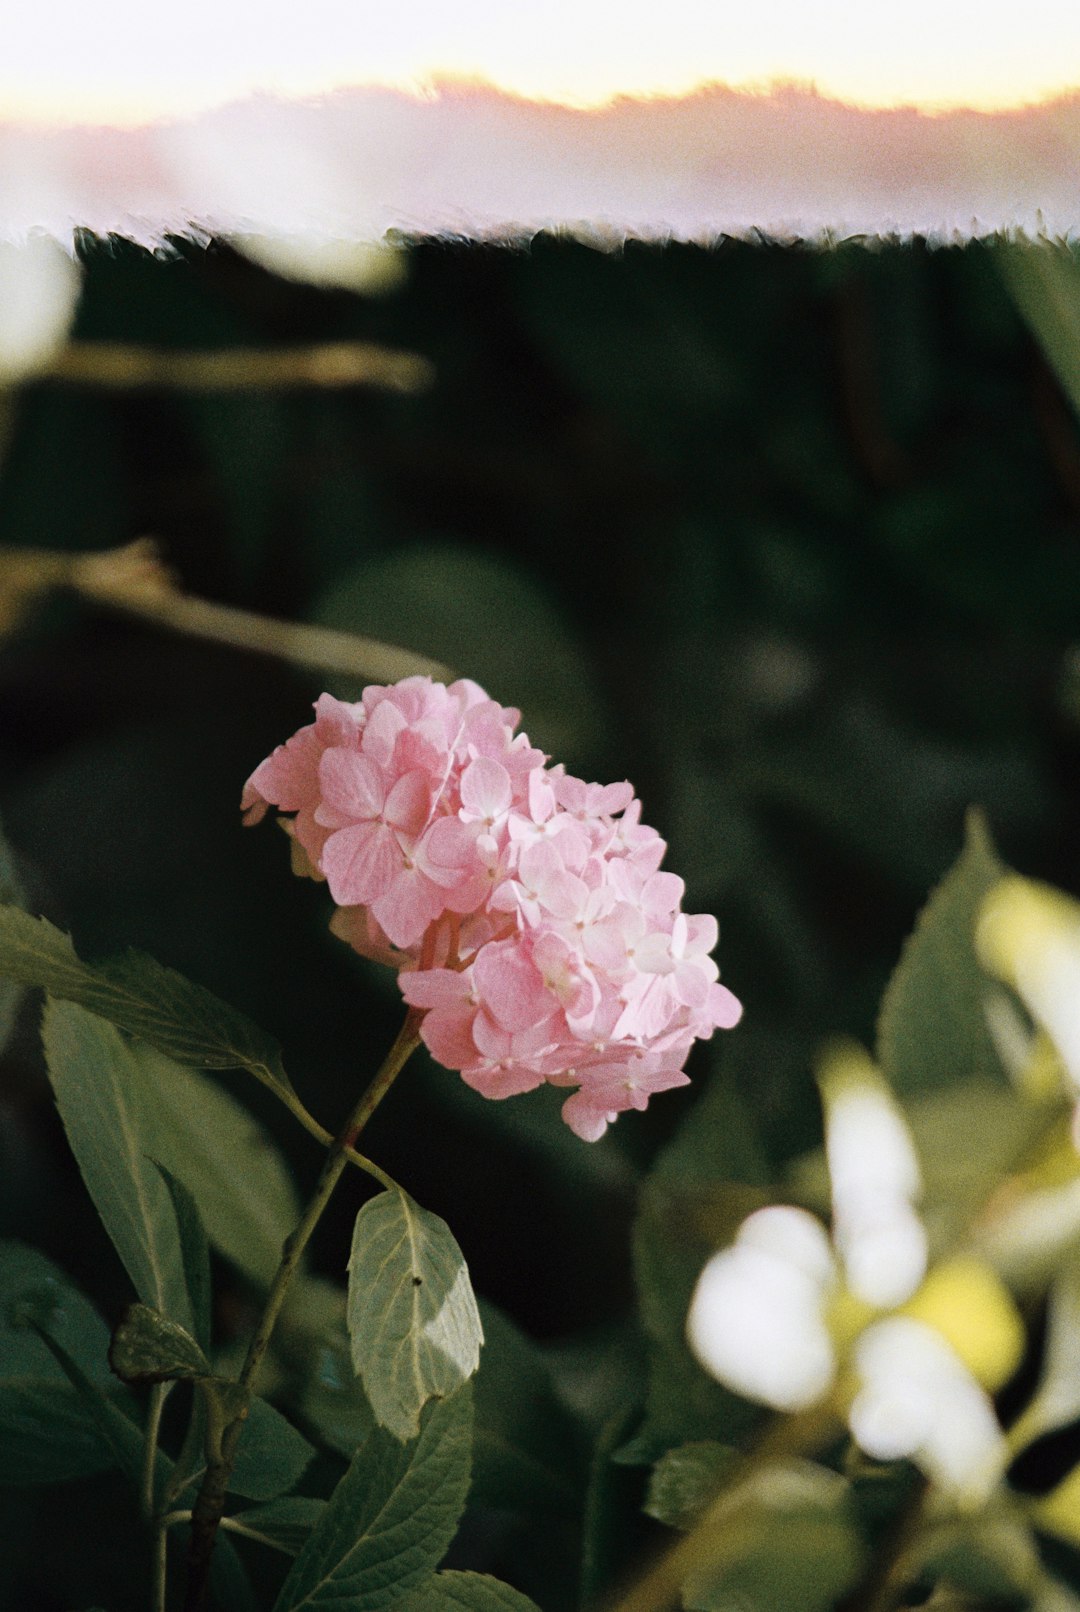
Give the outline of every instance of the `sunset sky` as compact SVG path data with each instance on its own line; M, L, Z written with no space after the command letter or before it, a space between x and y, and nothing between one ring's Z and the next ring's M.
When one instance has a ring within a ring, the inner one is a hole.
M615 94L681 94L709 80L742 87L789 80L860 105L997 108L1021 104L1080 87L1080 7L1057 0L1028 0L1022 5L985 0L684 0L414 0L395 6L355 0L188 0L172 13L141 0L32 0L7 21L0 67L0 118L128 123L199 110L257 89L303 96L349 84L385 84L419 90L441 76L480 79L520 94L583 106L602 104Z

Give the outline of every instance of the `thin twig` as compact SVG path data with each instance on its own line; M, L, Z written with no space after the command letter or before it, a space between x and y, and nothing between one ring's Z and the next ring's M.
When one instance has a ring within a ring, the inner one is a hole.
M302 667L354 677L366 682L391 683L416 674L447 682L454 675L447 667L429 657L373 639L331 629L272 618L184 593L162 558L159 545L152 538L141 538L118 549L86 553L0 547L0 633L13 627L28 608L47 591L64 588L107 609L150 622L163 629L278 658Z
M120 343L75 341L70 343L34 378L84 386L124 390L150 388L216 392L369 386L409 394L425 390L434 381L434 366L420 355L363 342L335 342L275 349L167 350Z
M295 1231L286 1239L279 1266L269 1291L261 1318L253 1337L237 1385L240 1391L252 1392L290 1287L306 1247L349 1160L357 1138L419 1042L416 1017L410 1012L374 1079L352 1111L336 1139L332 1141L315 1191ZM189 1569L185 1612L203 1612L207 1601L211 1555L245 1418L240 1414L222 1429L192 1512Z

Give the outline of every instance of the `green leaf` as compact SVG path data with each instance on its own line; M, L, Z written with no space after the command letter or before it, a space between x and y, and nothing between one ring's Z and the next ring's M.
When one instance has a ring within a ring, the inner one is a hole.
M671 1142L658 1157L641 1193L633 1237L634 1272L642 1324L650 1346L644 1423L635 1438L616 1455L619 1461L651 1464L672 1447L703 1439L731 1442L748 1429L758 1412L706 1374L690 1351L684 1330L693 1290L708 1258L732 1236L744 1217L767 1201L768 1171L749 1116L725 1080L714 1078Z
M142 1432L84 1371L58 1340L51 1335L45 1326L37 1326L38 1333L77 1392L97 1427L102 1440L110 1452L113 1464L136 1486L141 1486L143 1475L144 1441ZM157 1452L156 1471L159 1479L166 1475L171 1464L160 1448Z
M495 1307L482 1301L480 1307L485 1343L474 1389L475 1414L473 1496L494 1507L563 1515L577 1513L580 1486L574 1463L574 1425L556 1396L550 1372L541 1350Z
M468 1388L434 1405L425 1414L418 1438L403 1445L384 1429L375 1428L335 1490L323 1518L303 1548L281 1590L274 1612L293 1612L300 1607L348 1608L348 1612L380 1612L423 1583L442 1557L452 1537L465 1502L469 1481L471 1442L471 1395Z
M314 1448L282 1414L264 1400L255 1398L251 1402L238 1447L236 1463L229 1484L229 1492L253 1500L272 1500L292 1489L300 1479L315 1455Z
M244 1016L180 974L135 951L92 967L80 961L69 938L47 921L6 904L0 907L0 975L26 985L43 987L55 998L74 1002L183 1063L209 1068L243 1067L273 1089L292 1093L275 1043Z
M399 1612L540 1612L534 1602L517 1590L487 1575L471 1572L448 1571L438 1573L420 1589L408 1595L395 1605Z
M212 1320L212 1296L209 1247L205 1229L195 1199L183 1182L155 1160L156 1165L170 1195L177 1221L186 1286L193 1316L195 1342L205 1351L210 1348Z
M158 1294L138 1289L143 1300L192 1329L194 1295L188 1296L187 1264L194 1253L185 1254L180 1218L185 1215L161 1170L179 1180L198 1204L200 1216L213 1243L251 1279L267 1286L280 1261L281 1245L300 1217L296 1190L283 1160L258 1122L234 1097L206 1076L141 1043L125 1041L110 1024L76 1006L52 1002L46 1010L46 1052L53 1034L67 1050L65 1070L52 1081L73 1149L86 1175L81 1154L102 1153L99 1173L115 1173L122 1159L144 1189L148 1204L167 1228L168 1279L175 1293L184 1290L184 1310L170 1310ZM88 1120L83 1107L100 1086L107 1108ZM123 1131L122 1148L114 1148L107 1138L118 1125ZM81 1047L98 1049L89 1063L82 1063ZM106 1215L91 1186L100 1214Z
M976 959L974 944L975 917L985 896L1004 873L980 814L971 812L968 819L966 844L960 859L933 892L904 948L883 1000L878 1029L878 1060L895 1091L904 1094L940 1088L974 1076L1000 1083L1006 1078L987 1025L984 1005L991 985Z
M378 1422L403 1440L416 1436L421 1410L430 1398L449 1397L477 1370L483 1333L464 1258L446 1223L398 1190L381 1193L363 1206L355 1222L349 1266L348 1323L354 1364Z
M277 1355L289 1377L282 1391L303 1425L308 1425L325 1445L349 1460L376 1423L362 1385L353 1368L346 1319L346 1294L336 1283L303 1274L294 1281L277 1333Z
M128 1307L114 1332L109 1352L110 1365L117 1376L126 1382L158 1383L170 1380L195 1380L210 1376L212 1368L194 1338L184 1329L146 1305L136 1303Z
M0 1471L18 1474L19 1483L36 1484L89 1476L110 1468L113 1458L89 1410L30 1321L46 1325L88 1377L105 1392L115 1387L107 1366L108 1329L94 1309L55 1265L31 1248L12 1242L0 1243Z
M304 1497L291 1497L272 1501L264 1505L250 1508L222 1521L228 1530L293 1556L297 1555L326 1510L327 1502L320 1499Z
M733 1495L723 1518L710 1533L708 1556L691 1571L683 1585L683 1604L688 1612L728 1612L737 1605L741 1612L832 1612L842 1595L853 1586L863 1566L863 1550L850 1513L848 1485L834 1473L805 1462L767 1469Z
M228 1487L230 1493L250 1500L271 1501L291 1490L300 1480L316 1453L313 1447L283 1415L266 1401L257 1397L250 1400L238 1445L235 1463ZM189 1497L201 1480L205 1467L201 1460L185 1478ZM216 1381L208 1388L219 1395L236 1385Z
M979 1605L1026 1604L1041 1576L1039 1555L1029 1523L1011 1504L991 1502L983 1514L972 1517L950 1518L926 1528L912 1545L909 1557L911 1576L952 1585Z
M296 1226L302 1212L291 1173L265 1130L245 1107L215 1081L193 1068L185 1067L152 1048L135 1043L130 1049L140 1082L151 1101L151 1127L146 1138L147 1152L189 1190L211 1242L248 1277L260 1285L268 1285L277 1269L284 1240Z
M582 1523L582 1542L579 1601L586 1608L602 1605L609 1599L612 1588L625 1571L628 1543L634 1541L634 1528L640 1524L641 1499L639 1475L617 1460L617 1454L623 1445L636 1417L636 1407L631 1402L617 1409L601 1427L592 1453Z
M711 1440L683 1445L666 1453L657 1464L651 1474L644 1508L647 1513L668 1526L685 1531L691 1527L728 1480L741 1457L732 1447Z
M601 752L609 729L603 695L589 659L540 579L509 557L480 553L472 546L444 539L400 548L362 563L343 577L315 606L314 618L327 625L382 639L436 658L498 692L499 700L521 708L524 728L536 744L567 761ZM339 681L334 690L347 700L359 698L361 683ZM499 634L490 631L492 620L500 621Z
M190 1328L192 1322L176 1219L168 1190L150 1156L155 1125L154 1089L140 1078L136 1056L111 1024L73 1004L48 1000L45 1010L43 1036L50 1078L67 1135L90 1195L140 1298L155 1309Z

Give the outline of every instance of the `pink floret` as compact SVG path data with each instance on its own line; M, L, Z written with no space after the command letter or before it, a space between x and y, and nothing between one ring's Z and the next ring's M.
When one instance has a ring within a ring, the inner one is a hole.
M629 783L589 784L554 766L516 730L519 712L499 705L468 679L449 685L414 676L395 685L368 687L355 705L321 695L315 719L258 765L243 789L244 822L259 822L271 805L291 815L295 867L326 881L337 906L331 929L358 952L397 969L402 994L419 1021L419 1033L434 1058L488 1098L503 1099L546 1083L573 1088L562 1115L577 1136L593 1142L622 1111L645 1108L652 1094L687 1083L683 1067L694 1041L738 1023L742 1005L717 978L715 918L682 913L683 880L659 869L666 844L647 824Z

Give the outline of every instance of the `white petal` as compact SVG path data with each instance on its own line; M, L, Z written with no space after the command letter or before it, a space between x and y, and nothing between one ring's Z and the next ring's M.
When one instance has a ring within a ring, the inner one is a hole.
M796 1411L813 1404L828 1392L836 1372L832 1342L823 1319L821 1285L803 1270L759 1248L737 1244L712 1258L701 1275L690 1309L687 1328L691 1347L707 1370L738 1393L781 1410Z
M868 1327L856 1344L855 1365L863 1384L850 1410L850 1426L857 1443L869 1454L883 1461L909 1456L940 1486L962 1503L980 1502L997 1481L1004 1467L1005 1443L990 1401L945 1340L932 1327L908 1317L892 1317Z
M876 1308L887 1309L904 1304L915 1292L926 1275L928 1250L926 1232L918 1216L906 1200L898 1198L883 1198L876 1204L867 1196L851 1219L837 1217L834 1228L837 1249L843 1263L849 1287L858 1298Z

